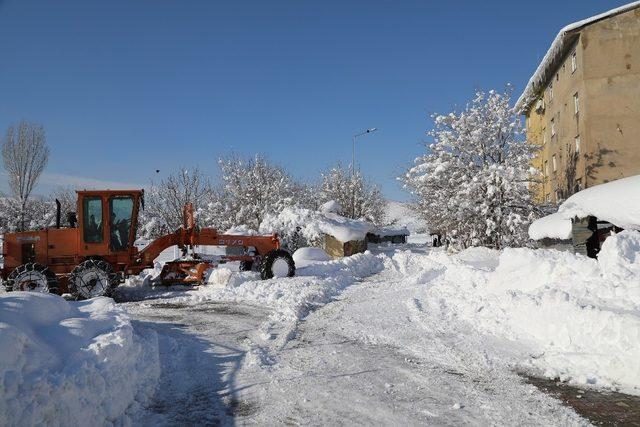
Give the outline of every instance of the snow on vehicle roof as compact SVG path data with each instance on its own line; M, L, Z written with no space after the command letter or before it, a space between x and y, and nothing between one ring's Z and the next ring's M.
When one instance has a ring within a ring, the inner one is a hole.
M544 238L570 238L570 220L575 217L582 218L593 216L625 229L640 230L640 175L620 179L607 183L588 188L573 195L560 205L557 213L539 219L533 222L529 229L529 236L536 240ZM569 221L569 228L567 231L567 221Z
M563 59L577 37L576 31L586 26L618 14L626 12L640 6L640 1L633 2L583 20L572 23L562 28L553 41L549 49L528 82L523 92L515 104L516 111L520 111L524 110L532 104L537 98L537 91L545 84L551 74Z

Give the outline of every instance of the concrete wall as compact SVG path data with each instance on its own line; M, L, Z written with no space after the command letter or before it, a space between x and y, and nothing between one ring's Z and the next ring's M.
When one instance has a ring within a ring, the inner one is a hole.
M544 109L536 111L535 105L526 113L527 139L541 149L531 164L542 172L541 183L532 188L536 202L557 202L559 198L566 198L576 190L623 177L640 174L640 8L588 25L577 36L573 47L569 51L542 93ZM574 94L578 95L578 113L574 112ZM575 53L576 67L574 72L572 65L572 54ZM555 123L556 134L552 136L552 118ZM576 137L580 138L579 150L576 154ZM554 155L556 160L556 171L552 170Z
M585 131L585 139L589 153L595 157L588 162L591 170L587 172L587 187L624 177L640 174L640 9L636 9L589 26L582 31L580 38L580 44L584 57L584 84L586 92L585 107L587 125Z

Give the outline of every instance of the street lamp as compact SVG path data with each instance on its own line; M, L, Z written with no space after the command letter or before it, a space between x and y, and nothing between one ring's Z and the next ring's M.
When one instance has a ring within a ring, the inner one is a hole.
M357 134L353 135L352 140L352 158L351 173L352 177L354 176L355 172L355 146L356 138L377 131L377 128L369 128L362 132Z
M375 128L369 128L364 131L357 134L353 135L352 140L352 153L351 176L352 196L351 211L351 215L355 220L355 188L353 180L355 175L355 146L356 138L362 136L375 132L378 129L374 127Z

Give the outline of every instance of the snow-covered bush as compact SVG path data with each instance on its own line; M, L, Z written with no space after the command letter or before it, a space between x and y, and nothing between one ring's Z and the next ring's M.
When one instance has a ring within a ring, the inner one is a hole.
M321 231L317 225L317 221L319 216L318 212L303 208L294 207L285 209L277 213L266 215L260 226L259 231L264 234L277 233L280 237L282 246L292 252L295 252L298 248L310 246L319 246L322 244L323 236Z
M434 128L427 134L433 138L426 154L415 159L414 164L400 179L404 185L417 199L417 206L432 230L443 232L454 247L483 246L498 248L523 245L528 241L527 227L537 214L537 209L531 199L529 188L533 175L529 163L535 147L521 140L522 128L520 119L510 106L510 91L503 93L477 91L474 99L460 113L452 112L446 115L434 115Z
M203 211L200 217L203 225L211 226L221 230L225 230L238 225L245 225L253 229L258 229L262 221L267 215L279 212L285 208L297 205L297 191L300 187L282 167L269 163L265 158L258 156L247 159L232 156L219 158L221 188L217 190L214 198Z
M46 228L55 224L55 218L56 208L54 203L46 200L34 198L29 198L26 202L23 210L21 201L12 197L0 197L0 234L25 230L37 230Z
M359 171L352 175L349 170L345 170L339 163L337 166L322 174L322 182L320 188L320 198L322 203L333 201L337 202L342 208L338 213L342 216L354 219L362 219L373 223L377 225L381 225L384 219L384 214L386 206L386 202L379 188L366 180Z

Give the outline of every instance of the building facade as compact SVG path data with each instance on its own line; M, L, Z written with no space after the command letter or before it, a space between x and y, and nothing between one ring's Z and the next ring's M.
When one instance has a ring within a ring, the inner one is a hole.
M539 183L533 188L535 200L540 203L557 203L579 190L624 177L640 174L640 1L625 6L565 27L558 35L515 106L524 114L528 142L540 148L532 164L540 173Z

